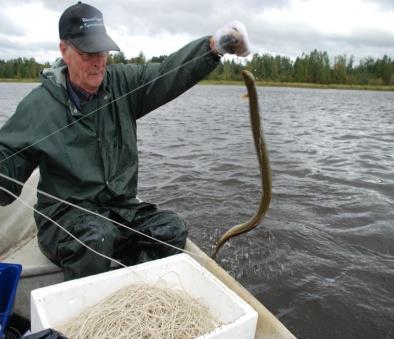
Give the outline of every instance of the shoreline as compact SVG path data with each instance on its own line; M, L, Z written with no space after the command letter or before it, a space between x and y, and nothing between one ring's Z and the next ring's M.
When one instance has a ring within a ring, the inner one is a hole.
M326 84L304 83L280 82L256 81L256 86L263 87L289 87L294 88L327 89L350 90L360 90L383 91L394 91L394 85L368 85L346 84ZM244 81L226 80L202 80L198 84L207 85L244 85Z
M40 79L36 78L37 79L33 78L20 79L8 78L0 78L0 83L38 83Z
M298 88L321 89L327 89L350 90L359 90L382 91L394 91L394 85L368 85L346 84L326 84L304 83L280 82L260 81L256 81L256 86L263 87L283 87ZM244 86L244 82L235 80L203 80L198 83L201 85L215 85L238 86ZM39 79L0 79L0 83L38 83Z

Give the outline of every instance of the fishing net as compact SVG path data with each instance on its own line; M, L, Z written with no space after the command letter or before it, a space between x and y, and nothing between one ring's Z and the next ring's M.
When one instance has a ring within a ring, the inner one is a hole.
M209 312L208 306L201 301L192 297L184 290L146 284L134 284L123 288L112 294L101 302L89 308L84 312L61 326L57 329L70 338L98 338L102 339L113 338L175 338L179 339L194 338L211 331L219 325L219 321Z

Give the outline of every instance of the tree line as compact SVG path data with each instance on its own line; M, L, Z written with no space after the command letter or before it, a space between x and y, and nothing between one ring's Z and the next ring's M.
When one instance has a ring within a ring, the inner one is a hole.
M254 54L251 59L245 62L230 60L225 60L206 78L210 80L241 81L241 69L248 69L254 74L257 80L273 82L300 83L329 84L385 85L394 85L394 60L386 55L381 58L376 59L369 57L360 60L359 64L355 65L353 56L340 55L330 59L328 53L314 50L309 53L304 53L293 61L290 58L278 55L262 54ZM0 59L0 79L37 79L40 71L44 68L50 67L49 63L41 64L36 62L34 58L19 58L5 61ZM147 59L142 51L135 57L127 59L123 52L108 55L108 64L121 63L134 63L143 64L147 62L162 62L167 56L163 55Z
M13 59L6 61L0 59L0 79L37 79L40 71L44 68L50 67L50 63L41 64L37 62L34 58L16 58L18 59Z
M356 67L354 64L354 56L348 57L345 55L336 56L331 63L327 52L322 52L315 50L308 54L304 53L293 61L289 58L278 55L274 56L269 54L254 54L251 59L243 65L234 61L224 61L208 78L216 80L241 80L240 71L245 68L252 72L257 80L277 82L300 83L329 84L368 85L394 85L394 60L386 55L380 59L376 59L369 57L362 59Z

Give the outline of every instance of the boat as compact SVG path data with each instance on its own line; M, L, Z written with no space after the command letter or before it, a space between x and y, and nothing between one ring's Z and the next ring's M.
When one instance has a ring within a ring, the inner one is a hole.
M22 264L22 272L20 277L14 304L14 314L30 321L30 292L35 289L62 282L64 278L61 268L49 261L41 252L38 246L36 234L36 227L33 215L33 211L19 201L15 201L8 206L0 208L0 262ZM290 339L295 337L274 315L245 288L188 238L185 250L192 254L195 260L255 309L258 314L258 318L255 338ZM34 206L36 199L36 192L30 187L37 187L39 176L39 171L35 170L23 188L20 198L30 206Z

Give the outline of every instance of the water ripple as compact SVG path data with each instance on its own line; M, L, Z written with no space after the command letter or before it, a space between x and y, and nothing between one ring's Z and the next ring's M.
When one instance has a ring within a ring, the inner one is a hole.
M394 92L383 92L272 88L258 88L263 120L273 170L273 196L269 212L262 224L249 233L226 243L217 260L254 294L299 338L388 338L393 335L394 313L394 157ZM139 120L140 174L139 195L145 200L158 203L161 207L175 210L185 218L190 227L190 237L210 253L217 238L230 227L246 220L256 211L261 193L258 166L250 132L247 101L239 99L246 89L236 86L197 86L174 101ZM0 113L10 115L23 92L17 85L0 84Z

